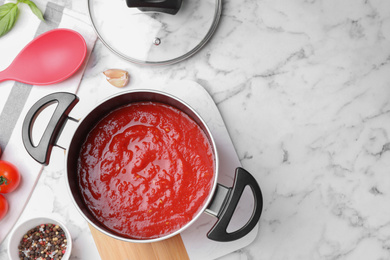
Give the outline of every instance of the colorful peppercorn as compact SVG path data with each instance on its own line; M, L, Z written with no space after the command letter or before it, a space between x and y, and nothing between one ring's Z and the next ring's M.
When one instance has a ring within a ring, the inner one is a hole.
M19 260L28 260L32 259L41 260L61 260L66 251L67 243L65 234L61 227L55 224L41 224L29 230L22 238L20 242L18 247L19 251Z

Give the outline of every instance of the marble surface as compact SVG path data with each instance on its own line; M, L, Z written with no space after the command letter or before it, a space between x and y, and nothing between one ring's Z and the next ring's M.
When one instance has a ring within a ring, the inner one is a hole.
M215 34L207 45L193 57L177 64L161 67L138 66L122 60L109 51L101 42L97 40L78 92L89 94L92 107L112 87L104 83L103 70L116 67L127 70L131 77L127 90L151 80L192 80L202 85L212 96L222 115L242 165L255 176L262 188L264 199L264 208L257 235L253 243L220 259L226 260L245 259L390 259L390 114L390 1L335 1L287 1L233 1L223 1L222 18ZM99 259L95 245L84 221L74 208L68 207L60 197L66 192L62 165L54 163L45 168L21 219L43 214L51 214L65 221L74 238L73 259ZM58 0L53 2L81 13L87 13L85 1ZM0 259L6 259L6 239L0 246ZM37 6L44 6L48 1L36 0ZM58 149L54 153L64 153Z

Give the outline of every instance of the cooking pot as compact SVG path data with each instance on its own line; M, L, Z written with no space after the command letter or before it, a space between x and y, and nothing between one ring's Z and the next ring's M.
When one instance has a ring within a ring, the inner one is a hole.
M233 187L227 187L217 183L219 163L217 148L212 135L206 124L194 109L181 100L174 96L163 92L152 90L133 90L117 94L103 101L90 111L78 124L65 155L66 177L68 187L73 201L76 207L85 219L98 230L114 238L129 242L153 242L169 238L181 232L195 222L204 211L218 219L207 235L208 238L217 241L231 241L241 238L250 232L256 225L261 215L263 203L260 187L252 175L241 167L236 167ZM107 228L94 217L84 202L78 183L77 163L80 149L92 127L98 123L105 115L116 109L132 103L143 101L160 102L174 107L185 113L197 123L204 132L210 142L214 154L215 166L212 189L204 202L201 210L185 225L178 230L162 237L146 239L132 239L119 235ZM24 145L29 154L38 162L44 165L48 164L52 147L56 144L56 140L60 135L67 120L76 120L69 117L69 113L79 100L77 96L71 93L59 92L44 97L35 103L28 112L22 125L22 137ZM248 185L254 196L253 211L249 220L239 229L233 232L227 232L227 228L243 192ZM35 119L44 108L53 103L57 103L56 108L37 146L33 144L32 137L32 129Z

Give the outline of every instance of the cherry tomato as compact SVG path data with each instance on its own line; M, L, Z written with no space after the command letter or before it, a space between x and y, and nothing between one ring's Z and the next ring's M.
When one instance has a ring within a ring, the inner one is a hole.
M7 214L8 210L8 203L6 199L3 195L0 194L0 220Z
M18 186L20 182L20 175L18 169L12 164L6 161L2 160L0 160L0 193L8 193L14 191Z

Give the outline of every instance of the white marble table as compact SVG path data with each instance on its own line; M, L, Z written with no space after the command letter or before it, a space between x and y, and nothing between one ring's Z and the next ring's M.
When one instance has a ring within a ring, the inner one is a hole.
M200 84L211 94L223 117L243 167L253 174L261 185L264 198L264 208L257 236L254 243L221 258L225 260L242 259L390 259L390 23L390 1L288 1L230 1L223 1L223 14L218 28L211 40L199 53L187 60L171 66L151 67L134 65L115 56L98 39L78 91L90 96L91 105L99 101L108 87L101 72L111 68L126 69L132 78L126 89L131 89L148 80L191 80ZM68 207L61 196L66 192L63 167L57 164L45 168L21 218L42 214L49 214L63 218L74 237L73 259L100 259L86 223L73 207ZM87 13L85 1L57 0L53 2L81 13ZM6 239L0 246L0 259L7 259ZM36 0L37 6L45 6L48 1Z

